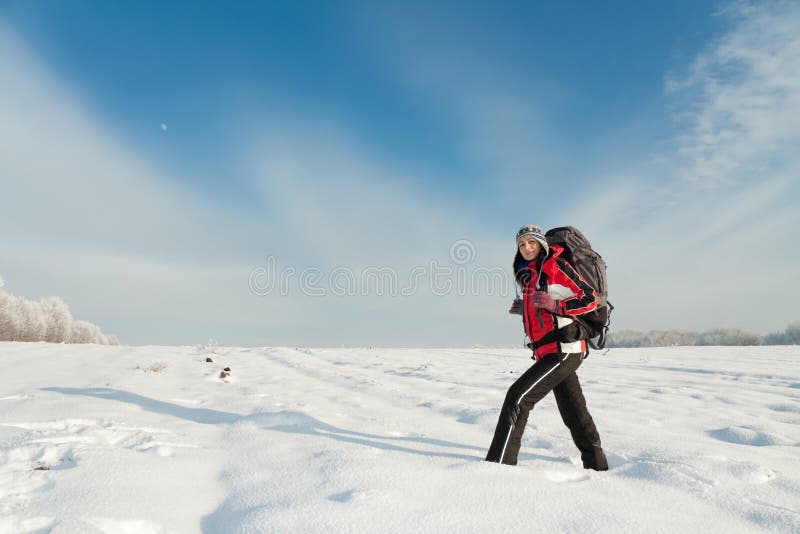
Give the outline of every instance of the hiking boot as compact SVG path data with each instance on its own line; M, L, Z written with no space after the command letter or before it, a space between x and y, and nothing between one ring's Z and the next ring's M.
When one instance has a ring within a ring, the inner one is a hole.
M607 471L609 467L605 454L600 446L595 445L591 452L582 453L581 458L582 456L583 467L586 469L592 469L598 471Z

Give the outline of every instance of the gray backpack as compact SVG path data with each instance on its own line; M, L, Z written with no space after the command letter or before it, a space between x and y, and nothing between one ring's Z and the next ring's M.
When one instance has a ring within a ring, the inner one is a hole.
M546 232L545 236L549 244L556 244L564 247L564 252L561 257L570 263L585 281L595 289L598 299L598 304L594 311L573 317L581 326L581 338L586 340L591 347L599 350L605 346L606 337L610 324L610 315L614 307L608 300L608 289L606 277L606 263L594 249L584 235L577 229L571 226L553 228Z

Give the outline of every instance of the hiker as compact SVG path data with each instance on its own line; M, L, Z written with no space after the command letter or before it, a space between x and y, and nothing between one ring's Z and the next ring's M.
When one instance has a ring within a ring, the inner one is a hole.
M586 342L579 323L572 318L594 310L597 305L597 293L561 255L564 250L561 245L549 245L540 227L526 224L517 232L517 250L513 265L516 282L524 289L522 299L515 300L509 312L522 315L526 333L531 342L535 362L509 389L502 407L493 439L486 457L487 461L516 465L522 437L530 411L548 392L553 391L560 414L581 454L584 468L605 471L608 466L594 422L588 411L576 371L587 354Z

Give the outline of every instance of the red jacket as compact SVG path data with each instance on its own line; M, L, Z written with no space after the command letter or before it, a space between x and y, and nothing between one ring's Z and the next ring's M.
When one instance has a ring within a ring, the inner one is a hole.
M529 281L523 290L523 317L527 336L533 342L538 341L549 332L572 323L572 317L592 311L597 307L597 296L595 291L566 260L560 257L564 249L558 245L550 245L549 253L541 266L541 258L532 261L527 268L530 273ZM573 353L586 352L586 341L580 340L575 342L567 343L551 342L535 349L534 356L537 361L547 354L556 353ZM558 300L558 314L535 307L530 300L534 291L546 291L552 298Z

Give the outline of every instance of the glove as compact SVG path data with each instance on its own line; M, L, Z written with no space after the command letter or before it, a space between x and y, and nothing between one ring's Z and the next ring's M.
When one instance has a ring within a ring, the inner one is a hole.
M523 315L523 303L521 299L515 299L512 304L510 309L509 310L509 314L512 314Z
M552 298L550 295L543 291L537 291L532 294L531 301L534 306L538 308L544 309L552 313L557 314L559 311L559 301Z

